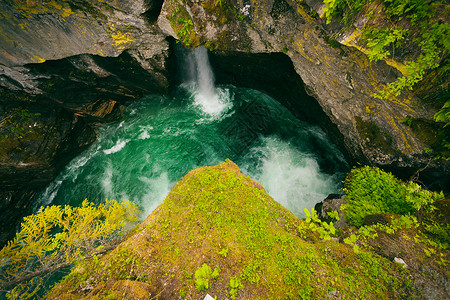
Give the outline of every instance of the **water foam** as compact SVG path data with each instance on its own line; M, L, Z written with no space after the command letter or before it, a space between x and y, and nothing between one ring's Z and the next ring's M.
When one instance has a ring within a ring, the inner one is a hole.
M103 193L106 195L113 195L113 170L112 166L110 162L108 162L104 171L101 182L101 185L103 189Z
M126 145L129 140L121 140L119 139L114 146L108 149L102 151L106 154L107 155L121 151Z
M100 130L96 144L71 162L50 186L38 196L34 203L79 205L85 198L99 204L106 199L127 199L142 206L145 217L160 204L176 182L191 169L201 166L218 164L228 158L234 160L246 174L261 182L272 197L297 215L303 216L303 208L311 208L316 203L337 190L335 177L322 173L319 166L339 166L339 160L334 157L333 146L326 139L326 135L316 134L316 129L307 129L309 125L302 125L276 101L260 92L228 86L213 87L213 79L203 84L185 84L170 96L149 96L133 104L124 122L107 125ZM219 98L218 110L204 108L196 102L196 95L212 93L210 89ZM309 144L319 144L325 153L318 154L321 158L318 163Z
M266 137L262 139L263 144L250 150L250 161L259 160L259 163L256 169L250 169L248 165L243 167L243 171L262 184L268 193L278 202L298 216L304 217L304 208L312 209L316 203L321 201L329 194L337 191L338 182L334 176L322 173L316 159L309 153L305 153L292 146L289 142L283 141L275 137Z
M143 209L143 213L142 217L149 215L164 199L171 189L173 187L174 183L169 180L169 173L165 171L157 176L147 177L143 176L137 177L142 183L143 188L144 186L144 192L142 196L138 202Z

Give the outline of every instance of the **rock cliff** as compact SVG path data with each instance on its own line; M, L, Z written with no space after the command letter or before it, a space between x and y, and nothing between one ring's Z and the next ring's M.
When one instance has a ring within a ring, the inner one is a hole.
M46 185L70 159L95 139L95 128L98 123L117 120L128 102L145 94L167 92L171 81L169 36L179 39L187 46L204 45L213 50L211 61L215 69L220 70L219 81L260 88L273 95L298 116L317 122L325 129L352 161L378 165L407 177L426 165L430 182L449 177L450 169L445 162L429 161L433 154L427 152L429 142L403 122L407 118L430 120L436 111L436 107L424 106L413 92L406 91L396 98L381 100L372 96L377 89L401 75L401 68L393 62L371 62L355 38L358 24L345 28L339 24L327 25L320 17L323 7L322 1L271 0L267 1L240 0L204 1L148 0L8 0L0 2L0 155L0 203L7 231L12 231L10 220L19 218L19 213L13 217L11 211L23 211L30 206L29 199L36 191ZM276 82L280 89L274 87L266 88L270 82ZM440 95L448 90L445 79ZM447 178L440 185L449 186Z
M36 191L48 184L71 159L95 140L95 129L98 123L114 121L119 118L127 103L146 94L166 92L169 85L167 63L169 45L161 31L154 24L162 2L156 1L8 1L0 2L0 173L1 243L10 238L17 223L31 205L30 200Z
M409 173L426 165L431 156L426 150L427 145L403 122L407 117L430 119L436 111L424 106L416 95L409 91L405 91L398 97L392 97L386 100L378 99L372 96L379 88L400 76L402 70L399 63L388 61L371 62L353 36L359 32L356 25L343 29L344 25L327 26L319 16L324 6L321 1L293 1L287 0L273 1L176 1L166 0L164 4L158 22L164 32L182 40L185 44L193 46L203 44L215 49L256 53L269 53L274 52L285 53L291 60L296 72L304 83L306 91L315 98L327 116L338 128L337 134L332 135L336 142L344 145L355 161L382 166L389 169ZM340 43L330 38L332 34L336 35Z
M270 197L259 183L242 174L237 165L229 161L218 165L192 170L176 184L162 204L138 227L133 235L108 254L83 261L49 293L48 299L97 299L120 297L131 299L204 299L207 294L218 299L322 299L326 298L341 299L361 298L368 299L402 299L407 298L444 299L448 296L446 270L439 260L448 258L448 252L441 250L425 257L423 248L430 247L424 240L422 233L408 225L399 228L387 226L389 233L379 229L379 239L374 239L362 234L375 247L356 251L346 243L330 237L333 233L318 225L317 219L300 220ZM351 233L342 233L344 238ZM403 267L406 260L407 270Z

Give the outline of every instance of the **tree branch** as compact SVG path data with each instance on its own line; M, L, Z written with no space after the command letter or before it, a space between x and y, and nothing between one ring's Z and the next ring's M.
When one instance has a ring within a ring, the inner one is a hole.
M14 286L23 282L39 276L47 274L72 265L76 262L74 261L75 260L63 263L47 267L42 269L23 276L19 277L7 282L0 283L0 290L8 289ZM118 244L117 242L110 245L105 246L102 250L98 251L90 255L85 259L89 259L96 255L103 254L115 248Z

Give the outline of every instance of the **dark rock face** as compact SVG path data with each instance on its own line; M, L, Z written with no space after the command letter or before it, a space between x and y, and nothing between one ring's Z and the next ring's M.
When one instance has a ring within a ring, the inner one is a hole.
M133 1L129 0L113 1L15 1L9 0L0 2L0 202L0 244L4 243L13 233L21 217L29 213L28 209L35 204L29 202L35 192L48 184L73 157L77 155L96 139L95 125L120 119L126 104L146 94L167 92L169 84L166 62L169 52L169 45L164 35L152 24L162 5L160 0Z
M1 223L0 242L5 241L13 231L17 223L31 205L30 200L34 193L48 184L72 158L76 156L96 139L95 128L96 124L114 121L120 119L127 103L150 93L163 93L167 91L169 83L165 65L168 51L163 51L156 56L149 59L143 58L138 51L127 51L115 58L86 55L79 55L55 61L49 61L39 64L31 64L18 68L3 68L9 72L3 74L4 87L0 91L0 110L2 114L2 125L0 129L0 184L2 188L0 195L1 217L4 227Z
M398 98L383 100L373 97L377 89L401 76L401 72L395 68L395 64L382 61L372 63L361 49L354 37L358 32L357 28L346 29L329 26L319 17L323 8L323 1L308 1L304 3L288 0L259 2L249 1L228 1L228 6L221 7L193 1L184 2L177 10L185 10L193 24L190 30L195 33L195 41L209 45L215 49L253 53L284 53L289 57L296 72L303 82L309 95L313 96L324 113L337 131L329 136L334 139L335 143L343 146L356 162L379 166L407 178L427 164L427 168L421 175L426 174L430 182L449 174L448 163L431 161L432 154L426 151L427 145L403 121L406 117L432 119L435 110L423 106L415 95L405 90ZM165 33L181 39L193 39L193 34L187 38L170 16L174 13L170 1L165 1L158 22ZM334 43L330 43L330 34L343 31ZM432 178L437 169L442 171L440 176Z
M307 94L304 83L298 74L297 74L289 57L282 53L245 53L243 52L218 50L210 53L210 62L214 71L216 83L222 83L251 88L262 91L271 96L287 108L295 116L299 119L312 124L317 124L330 136L343 137L337 127L330 120L321 108L315 98ZM337 143L338 146L349 162L351 162L353 157L341 143Z
M86 118L91 121L98 121L102 122L120 119L123 104L150 93L159 93L167 91L168 84L166 71L163 66L151 66L152 72L142 68L138 61L127 51L116 58L112 58L86 55L80 55L56 61L51 61L41 64L27 65L36 78L37 88L43 91L43 97L47 97L58 103L64 108ZM165 55L161 53L160 61L164 63Z
M7 0L0 3L0 169L1 180L0 201L7 207L22 207L35 190L49 182L67 161L94 140L94 124L119 120L127 103L148 93L162 93L168 90L170 68L168 35L178 37L171 25L172 2L160 0L74 1L57 0L53 1L42 0L32 1ZM419 169L427 166L420 174L424 183L436 182L436 190L450 185L450 164L431 162L424 143L411 128L401 122L406 117L430 119L435 111L420 106L414 94L406 92L397 99L382 101L371 96L378 86L396 78L400 74L395 68L383 62L371 63L365 54L352 44L351 31L339 37L340 47L332 47L326 35L336 28L325 25L315 12L322 12L323 1L307 0L307 4L289 0L265 1L227 1L227 5L216 5L214 1L184 1L177 4L193 22L191 30L197 40L216 49L210 56L219 83L230 83L262 90L277 99L301 119L319 124L325 130L351 162L375 164L406 178ZM25 133L19 123L25 120L29 127ZM26 117L28 112L41 114Z
M337 228L346 229L349 227L348 223L345 219L343 212L341 210L341 206L347 203L345 199L345 195L334 194L330 194L329 196L320 203L316 204L315 208L318 212L318 215L321 220L328 222L333 222L333 225ZM339 220L334 220L327 214L334 212L338 212Z
M27 105L27 110L37 115L21 118L17 116L21 110L12 110L12 114L4 116L8 125L1 127L0 135L2 139L1 143L2 147L0 153L0 184L2 188L0 192L0 239L2 243L14 234L17 223L33 204L30 200L37 190L48 184L70 160L95 140L96 136L95 130L82 119L54 105L47 105L45 110L34 104ZM18 122L22 127L13 134L11 129L16 127Z
M87 0L69 1L61 0L51 1L41 0L33 1L5 0L0 3L0 38L1 44L0 59L1 65L12 66L17 66L35 62L42 62L46 60L54 60L84 53L105 56L118 56L124 49L132 49L159 48L159 41L165 38L159 32L158 28L151 25L145 14L152 16L158 13L162 4L160 0L149 0L91 1Z
M377 231L377 236L372 239L367 239L367 246L376 253L393 261L404 263L404 268L408 268L411 272L412 285L416 290L420 292L420 298L427 299L447 299L450 293L447 269L440 261L437 253L430 257L434 258L424 263L424 254L427 250L425 244L420 244L415 242L415 238L420 236L419 230L413 226L409 229L403 229L391 234L381 231ZM436 201L436 209L433 213L422 216L423 220L430 223L439 224L443 226L448 226L448 210L450 199ZM398 215L388 214L367 215L364 222L368 225L377 224L391 225L393 218L398 218ZM431 275L433 280L426 278ZM448 240L441 240L441 242L448 242Z

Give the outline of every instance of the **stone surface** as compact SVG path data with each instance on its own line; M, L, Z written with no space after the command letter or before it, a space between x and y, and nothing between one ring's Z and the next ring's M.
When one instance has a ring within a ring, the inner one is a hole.
M366 239L366 246L372 251L395 262L401 263L403 267L411 271L410 275L414 287L417 291L421 291L420 298L427 299L447 299L450 294L450 287L447 273L449 269L442 263L442 259L447 259L449 253L446 251L440 254L434 252L426 255L427 251L430 251L431 247L423 236L419 228L410 227L412 228L398 230L391 234L378 230L377 235L372 239ZM388 220L392 221L392 217L397 218L400 216L385 214L385 216L377 215L379 220L385 224ZM447 213L438 208L433 214ZM425 278L431 275L432 280Z
M229 1L228 6L213 5L208 2L181 2L174 8L170 1L165 1L158 22L165 32L193 45L204 44L216 49L256 53L284 52L291 60L296 72L301 78L309 94L316 99L324 113L337 128L337 134L330 135L337 144L342 144L353 157L354 161L366 164L373 164L410 176L414 171L427 165L431 154L426 151L426 146L409 127L402 122L407 117L431 119L435 111L422 106L415 95L407 91L395 99L381 100L371 96L382 86L400 76L401 72L383 61L372 63L357 45L350 43L343 35L338 38L344 43L335 48L330 44L328 35L339 29L326 25L314 10L321 11L323 3L318 1L308 1L304 3L288 0L272 1ZM181 25L169 19L179 11L186 11L186 16L192 20L193 26ZM429 174L439 169L449 175L448 164L432 162L428 166ZM189 28L190 35L180 35L181 28ZM355 29L344 34L350 35Z
M404 260L398 257L395 257L393 261L402 265L403 268L407 268L408 267Z
M96 134L93 128L82 119L54 105L47 105L44 111L41 106L31 104L25 108L33 114L41 114L30 117L19 117L22 108L10 111L11 114L2 114L2 125L0 129L1 146L0 151L0 243L3 243L14 235L16 227L22 216L32 213L30 209L36 204L30 202L30 198L41 188L54 178L70 159L83 150L96 139ZM12 127L17 129L13 134Z
M319 214L319 218L325 221L330 222L332 221L335 228L345 229L349 227L348 223L345 219L343 212L341 210L341 205L346 204L345 195L330 194L327 198L323 200L320 209ZM339 220L334 220L327 214L336 211L338 212Z
M211 61L218 74L218 81L258 88L277 98L298 117L316 122L324 129L351 161L378 165L407 178L417 170L427 166L419 175L428 183L441 180L433 187L437 189L450 186L450 164L431 160L424 143L411 128L402 123L405 117L430 119L436 110L418 105L417 97L407 91L396 99L382 100L371 97L377 88L400 75L400 71L385 62L371 63L356 40L351 38L354 29L341 31L340 24L327 25L316 15L324 10L322 1L310 0L301 3L290 0L249 1L239 0L227 1L227 5L220 5L215 1L114 0L94 1L38 0L34 1L8 0L0 2L0 114L7 116L20 107L27 109L34 103L47 107L58 107L55 111L69 112L71 121L81 119L86 131L90 132L90 124L117 120L121 115L125 105L144 94L164 92L169 88L169 44L166 38L168 34L194 45L203 44L214 50ZM52 165L47 166L53 171L42 171L48 183L54 173ZM14 202L11 189L3 197L5 203ZM339 32L335 37L342 45L330 44L330 35ZM362 19L355 23L355 28L361 27L366 20ZM20 169L34 171L31 163ZM3 135L10 128L2 123ZM10 175L13 186L15 173L11 171ZM24 191L19 198L33 193ZM7 175L11 168L0 171Z
M10 238L22 216L28 214L34 205L30 200L36 191L47 185L69 161L95 140L95 127L97 123L111 122L121 118L125 105L146 94L166 92L169 86L167 63L169 45L159 28L152 24L156 19L162 4L161 0L77 1L16 1L8 0L0 2L0 209L0 245ZM26 116L28 112L41 115Z
M104 56L117 56L125 49L134 48L147 44L153 35L158 35L158 28L150 28L148 20L144 16L147 11L158 11L162 1L143 0L133 1L129 0L111 1L66 1L62 0L42 1L33 1L7 0L0 3L0 64L8 66L16 66L36 62L59 59L74 55L86 53Z
M118 56L110 58L83 54L55 61L49 61L38 64L29 64L23 67L4 67L4 87L0 89L0 110L2 117L0 131L0 181L3 189L0 193L0 204L2 208L2 220L6 226L0 226L2 232L11 234L22 216L31 212L26 209L34 204L28 203L35 192L49 183L70 160L95 140L95 134L93 130L97 123L111 122L120 119L127 104L147 94L166 92L169 85L165 63L168 55L168 43L163 41L158 52L151 48L125 52ZM7 121L23 111L42 114L40 117L30 119ZM10 133L24 125L26 130L22 138ZM6 240L1 237L12 237L0 234L0 244Z

